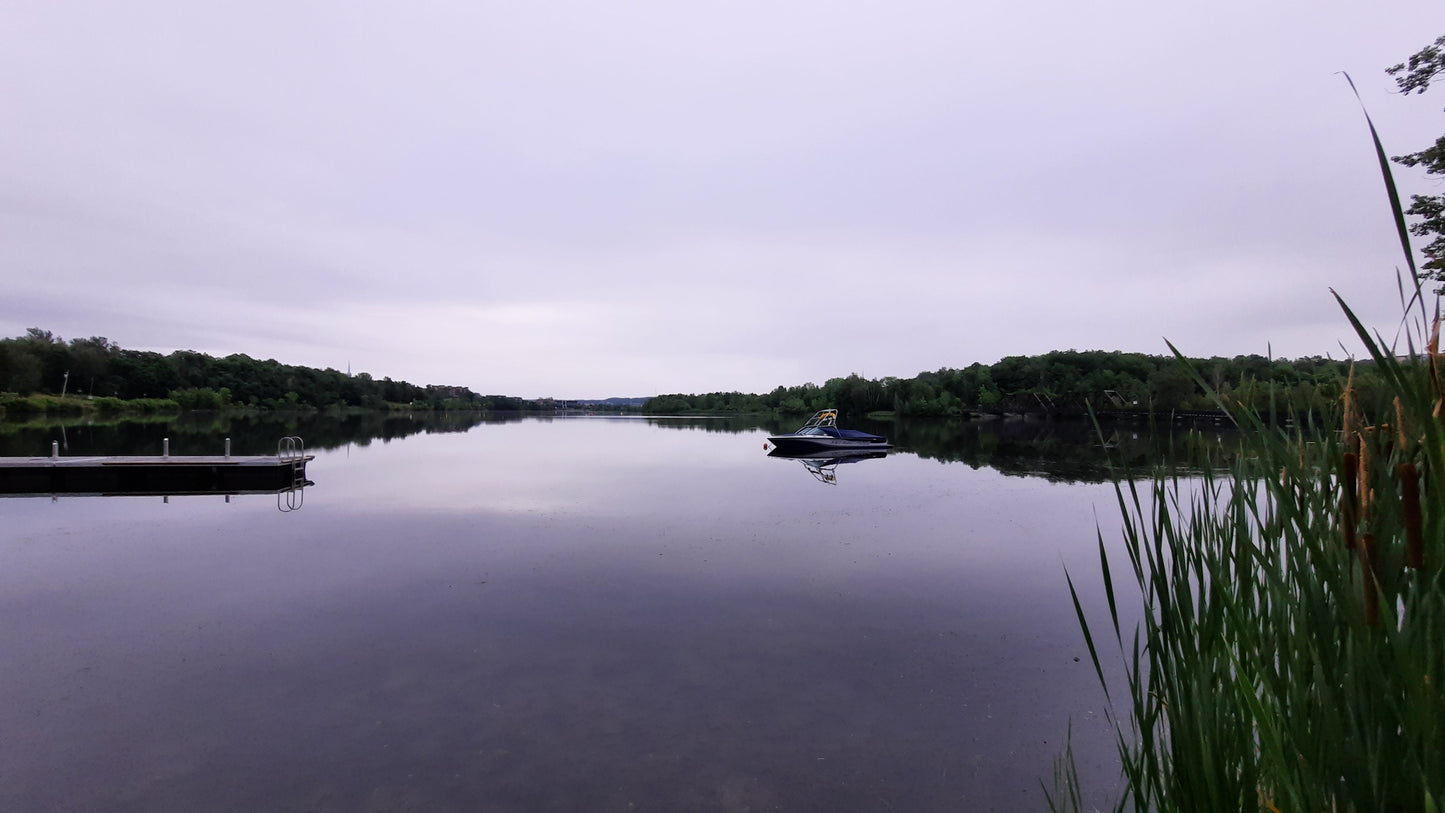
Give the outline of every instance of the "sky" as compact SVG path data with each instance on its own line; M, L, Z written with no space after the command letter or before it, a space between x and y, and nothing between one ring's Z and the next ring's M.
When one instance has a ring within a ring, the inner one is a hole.
M595 398L712 391L759 392L856 373L874 379L1064 349L1168 353L1167 339L1188 355L1360 356L1331 288L1388 338L1401 321L1396 275L1404 260L1361 108L1340 72L1350 73L1390 155L1423 149L1445 132L1445 87L1401 97L1384 71L1445 33L1445 3L1303 1L961 3L696 0L689 2L27 2L0 0L0 337L39 327L68 339L102 335L129 349L233 354L523 397ZM1402 191L1439 195L1441 183L1400 167Z

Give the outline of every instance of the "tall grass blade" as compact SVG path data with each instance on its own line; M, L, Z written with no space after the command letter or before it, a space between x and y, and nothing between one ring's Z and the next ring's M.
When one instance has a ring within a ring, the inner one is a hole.
M1065 573L1074 607L1085 638L1090 657L1100 683L1104 690L1107 700L1112 703L1109 693L1108 684L1104 677L1098 653L1086 618L1073 583L1066 569Z
M1372 141L1386 188L1405 259L1417 288L1419 287L1419 276L1409 239L1409 232L1399 194L1394 181L1390 163L1375 126L1352 79L1347 72L1341 72L1359 103L1369 129Z

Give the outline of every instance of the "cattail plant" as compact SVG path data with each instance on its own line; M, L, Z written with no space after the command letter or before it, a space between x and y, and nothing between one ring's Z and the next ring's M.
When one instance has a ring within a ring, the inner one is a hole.
M1429 313L1419 284L1402 304L1409 328L1403 355L1364 327L1344 302L1335 298L1370 356L1360 364L1383 382L1383 392L1358 392L1353 370L1335 415L1305 415L1308 426L1338 426L1343 431L1285 432L1261 416L1218 399L1240 428L1240 447L1226 470L1206 466L1199 476L1164 469L1143 482L1125 476L1116 482L1125 553L1142 601L1142 619L1133 631L1120 622L1115 576L1101 535L1100 556L1108 624L1091 623L1070 575L1067 582L1096 673L1104 688L1116 729L1125 790L1116 808L1146 811L1440 811L1445 805L1445 399L1438 305ZM1078 776L1065 752L1049 802L1057 808L1079 808ZM1124 686L1107 681L1100 651L1101 630L1109 632L1123 659ZM1408 259L1408 237L1384 151L1375 141Z

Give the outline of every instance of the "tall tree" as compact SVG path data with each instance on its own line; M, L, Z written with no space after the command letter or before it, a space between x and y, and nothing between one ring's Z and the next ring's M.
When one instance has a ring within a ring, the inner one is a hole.
M1420 269L1421 278L1441 283L1436 293L1445 293L1445 195L1414 195L1407 213L1419 219L1409 226L1411 233L1422 238L1434 238L1421 249L1425 259ZM1434 79L1445 77L1445 34L1404 62L1387 69L1387 73L1395 78L1400 94L1424 93ZM1394 162L1411 167L1423 166L1427 174L1445 176L1445 136L1441 136L1434 145L1419 152L1393 157Z

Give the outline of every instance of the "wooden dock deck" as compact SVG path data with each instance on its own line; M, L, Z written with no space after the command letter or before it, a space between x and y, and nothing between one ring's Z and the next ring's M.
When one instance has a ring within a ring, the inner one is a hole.
M159 494L214 493L252 491L276 491L306 485L306 465L314 456L298 452L261 456L232 456L228 455L90 456L61 457L56 452L47 457L0 457L0 494L108 493Z

